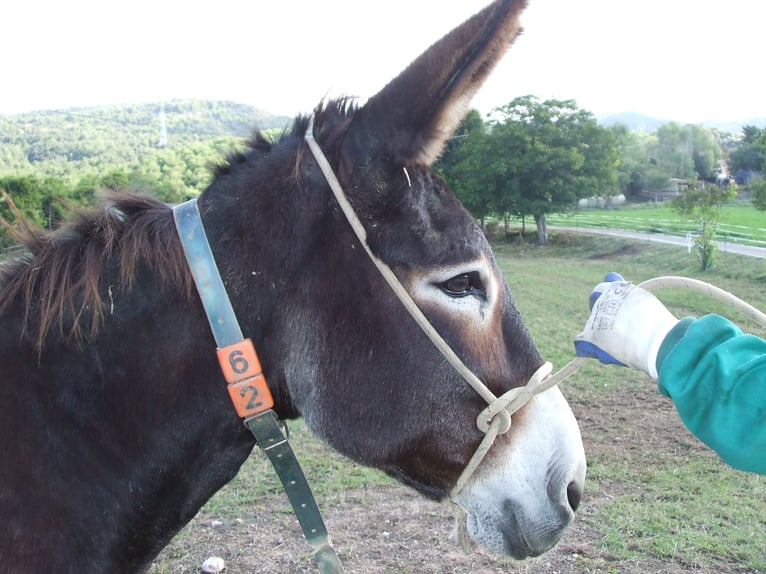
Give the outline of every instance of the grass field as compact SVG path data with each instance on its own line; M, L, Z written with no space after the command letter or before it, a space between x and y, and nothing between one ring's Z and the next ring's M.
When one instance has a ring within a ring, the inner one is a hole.
M766 572L766 477L730 469L682 427L669 400L660 397L647 377L623 368L587 364L561 387L579 420L589 466L585 495L574 527L557 548L536 560L519 563L479 554L463 556L452 549L440 525L448 531L450 518L445 507L423 501L381 474L355 464L326 449L300 422L291 425L295 448L315 491L347 571L357 573L560 573L761 573ZM519 241L496 245L496 256L520 310L542 353L557 369L572 359L572 339L587 319L587 297L592 287L611 269L636 282L667 273L702 278L734 293L766 310L766 261L721 253L716 270L702 274L696 259L681 247L584 235L554 233L547 248ZM218 493L154 564L151 574L197 571L202 560L213 552L226 558L229 572L313 572L310 557L271 469L261 455L254 454L234 481ZM744 329L766 337L766 330L700 295L668 291L657 292L678 316L716 311L738 320Z
M684 236L688 233L694 234L698 227L692 222L683 220L671 207L661 207L641 205L614 209L596 209L578 210L568 214L556 214L549 216L548 221L550 225L573 227L592 227L636 231L650 233L660 233ZM766 212L757 210L749 205L739 203L726 206L723 212L723 220L718 233L719 240L735 242L762 247L766 247Z

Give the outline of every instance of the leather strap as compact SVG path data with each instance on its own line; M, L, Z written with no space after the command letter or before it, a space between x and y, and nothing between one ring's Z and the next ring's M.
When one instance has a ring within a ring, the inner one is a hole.
M307 540L314 550L314 558L322 574L342 574L343 569L331 542L314 496L280 422L272 408L273 400L260 370L260 364L249 340L244 338L207 239L195 198L177 206L173 210L176 226L187 260L215 339L223 373L229 384L229 390L234 406L254 436L259 446L269 459L280 479Z
M258 441L259 445L271 462L280 479L303 531L305 537L314 550L314 558L322 574L338 574L343 572L340 562L330 541L329 536L312 492L299 463L291 447L273 410L268 410L263 413L247 418L245 422Z
M218 347L223 348L243 340L243 335L227 293L207 239L197 205L197 199L192 199L173 208L176 227L200 297Z

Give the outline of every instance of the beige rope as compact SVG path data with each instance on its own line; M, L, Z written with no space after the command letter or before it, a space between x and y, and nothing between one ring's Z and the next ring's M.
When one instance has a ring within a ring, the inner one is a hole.
M434 328L387 264L378 258L371 250L368 244L366 231L349 202L328 161L313 136L313 118L312 116L305 138L339 205L365 251L389 285L420 327L448 361L469 384L490 404L497 398L472 371L470 371Z
M702 281L695 279L677 276L664 276L647 280L639 284L638 286L651 291L658 288L683 288L699 292L709 296L727 304L735 308L761 325L766 327L766 315L758 309L727 291Z
M467 367L431 324L387 264L374 255L368 245L366 231L349 202L326 157L313 136L314 117L312 115L305 137L308 146L326 179L338 203L366 253L413 318L445 358L466 381L489 405L477 418L477 427L486 434L450 494L453 498L464 486L486 455L498 435L506 433L511 427L511 416L536 394L543 392L557 385L576 371L587 359L578 357L551 376L552 365L546 361L532 376L525 386L512 389L498 397ZM728 303L766 327L766 315L730 293L701 281L682 277L661 277L642 282L639 286L648 290L660 287L683 287L701 292Z

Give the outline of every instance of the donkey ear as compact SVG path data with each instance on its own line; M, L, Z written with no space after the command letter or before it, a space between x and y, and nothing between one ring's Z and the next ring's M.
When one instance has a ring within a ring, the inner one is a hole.
M471 100L521 31L518 18L527 0L497 0L449 33L433 45L364 105L356 114L348 133L357 149L369 156L385 151L387 156L404 163L422 163L429 165L437 159L447 140L454 132L469 110Z

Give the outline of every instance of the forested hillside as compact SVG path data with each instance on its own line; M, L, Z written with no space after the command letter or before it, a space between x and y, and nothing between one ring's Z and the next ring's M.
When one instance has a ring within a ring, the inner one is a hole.
M7 192L26 215L38 224L53 227L65 209L64 205L78 205L90 203L96 190L106 187L129 187L147 191L168 202L181 201L202 191L210 180L212 167L222 162L224 157L243 142L254 128L280 131L290 126L292 118L275 116L246 105L220 101L175 100L171 102L36 112L0 117L0 190ZM0 200L0 215L7 215L7 208Z
M256 126L261 129L283 128L289 124L291 118L274 116L249 106L229 102L190 100L178 100L173 102L53 111L43 111L11 116L0 116L0 173L34 173L38 175L68 175L81 170L108 169L134 164L164 149L180 150L192 144L224 138L243 139Z

